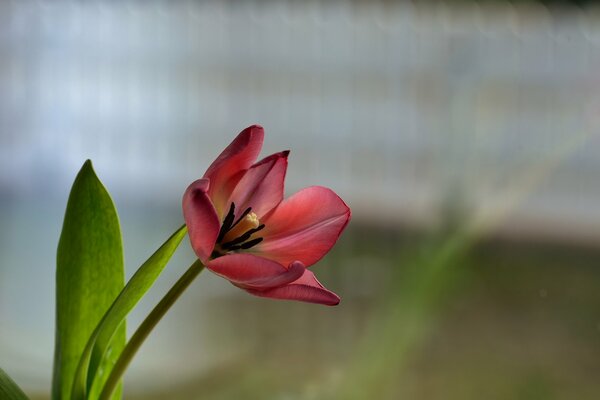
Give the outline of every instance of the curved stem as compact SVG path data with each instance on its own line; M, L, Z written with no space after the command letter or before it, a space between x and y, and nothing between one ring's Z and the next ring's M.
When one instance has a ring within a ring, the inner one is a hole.
M155 307L140 325L129 341L126 345L116 362L99 396L99 400L110 400L113 393L126 369L142 344L150 333L170 308L196 277L205 267L199 260L196 260L167 293Z

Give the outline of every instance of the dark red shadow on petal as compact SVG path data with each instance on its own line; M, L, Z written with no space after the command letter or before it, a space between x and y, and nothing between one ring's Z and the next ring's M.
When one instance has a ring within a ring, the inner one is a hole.
M207 193L210 183L208 179L200 179L193 182L187 189L184 194L182 202L183 214L185 222L187 226L191 244L193 249L200 260L206 263L213 251L220 228L220 222L214 207Z

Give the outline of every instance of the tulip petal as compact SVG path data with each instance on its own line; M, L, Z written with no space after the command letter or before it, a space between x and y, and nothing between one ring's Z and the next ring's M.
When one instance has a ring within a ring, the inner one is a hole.
M303 275L297 280L286 285L270 289L265 290L245 289L250 293L257 296L269 298L289 300L294 300L333 306L339 304L340 300L339 296L325 288L316 278L314 274L305 268Z
M292 263L287 267L270 260L253 255L252 254L230 254L211 260L206 267L216 274L221 276L233 283L235 285L247 289L263 290L283 285L296 280L303 275L305 268L301 263Z
M298 260L308 267L320 260L332 247L351 218L351 211L341 198L330 189L318 186L314 186L302 190L284 201L260 222L266 225L260 235L265 239L259 244L249 251L250 252L275 261L283 265L288 265L293 261Z
M223 213L227 211L227 201L232 191L239 180L242 176L242 172L249 168L254 162L261 150L264 137L264 131L262 127L257 125L253 125L243 130L217 158L210 166L204 175L204 178L208 178L211 183L208 193L214 204L219 216L223 218Z
M206 262L211 255L215 245L220 228L220 222L214 207L207 193L211 184L208 179L200 179L193 182L186 190L184 194L182 204L184 219L188 228L189 235L192 247L200 260Z
M255 164L246 171L234 189L229 201L235 203L236 207L236 217L249 207L259 218L268 213L283 200L284 190L284 183L287 167L287 157L290 151L284 151L267 157Z

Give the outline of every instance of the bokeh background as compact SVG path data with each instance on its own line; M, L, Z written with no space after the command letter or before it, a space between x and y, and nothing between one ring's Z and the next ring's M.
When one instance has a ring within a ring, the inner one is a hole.
M485 2L301 1L93 1L0 1L0 364L35 399L48 399L53 350L55 252L70 184L87 157L113 196L121 217L128 277L181 224L180 195L242 128L258 122L267 131L264 154L291 148L286 194L312 184L330 186L353 208L353 220L336 247L314 270L324 283L342 296L342 304L335 308L253 298L212 274L204 273L157 328L126 375L126 399L600 399L600 9L592 3ZM131 330L194 259L186 240L153 290L128 321Z

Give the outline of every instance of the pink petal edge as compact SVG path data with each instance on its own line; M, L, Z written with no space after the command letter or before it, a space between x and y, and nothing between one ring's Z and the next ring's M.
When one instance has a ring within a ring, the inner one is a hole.
M223 256L210 261L206 264L207 268L216 274L230 281L235 285L245 289L263 290L287 284L296 280L301 277L305 268L300 262L292 263L287 267L270 260L250 254L237 253Z
M260 221L266 225L261 235L265 240L249 251L254 254L273 260L281 264L286 265L296 260L300 261L307 267L316 263L332 248L347 225L351 217L351 210L337 194L330 189L318 186L303 189L282 202L269 214Z
M254 163L261 150L264 138L264 131L262 127L258 125L252 125L243 130L223 151L208 168L203 177L209 179L211 183L208 193L213 202L217 211L218 215L222 217L222 213L226 211L226 202L238 181L243 175L242 173Z
M261 290L246 289L247 292L256 296L275 299L288 300L293 300L332 306L338 305L340 301L339 296L325 288L316 278L314 274L305 268L303 275L295 281L283 286L271 289Z
M220 222L214 207L207 193L211 184L208 179L199 179L189 185L184 194L182 202L183 214L185 222L188 228L189 237L193 249L200 260L205 263L212 254L220 228Z

